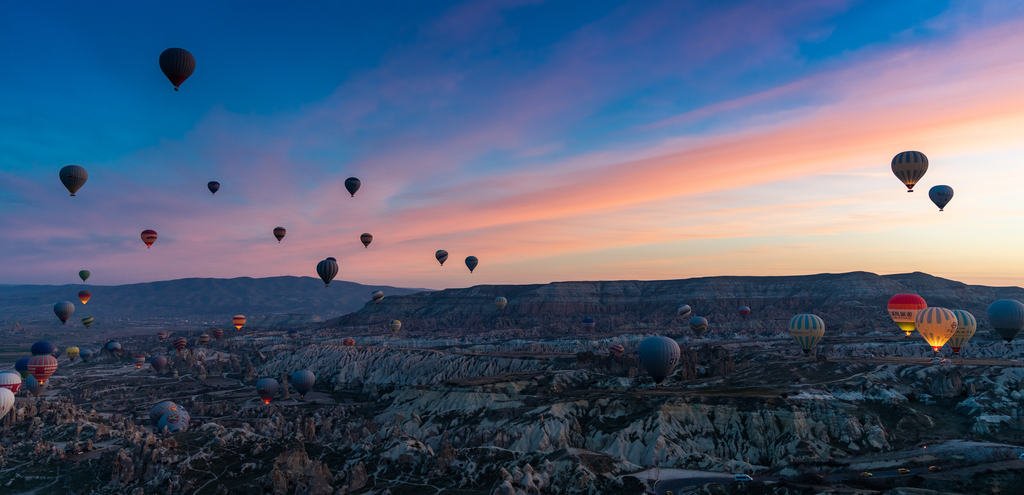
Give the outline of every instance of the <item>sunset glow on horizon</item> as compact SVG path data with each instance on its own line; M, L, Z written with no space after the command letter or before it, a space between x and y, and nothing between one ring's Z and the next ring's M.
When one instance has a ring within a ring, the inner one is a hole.
M332 4L282 10L181 4L165 16L147 5L15 5L0 24L7 69L0 85L8 103L0 107L0 216L6 231L0 284L77 284L79 269L91 270L90 284L107 285L193 277L316 276L316 263L330 255L339 260L337 280L408 287L438 288L577 280L650 280L722 275L800 275L826 272L927 273L968 283L1019 286L1024 275L1021 184L1024 177L1024 6L1013 2L826 2L777 6L756 2L704 6L667 2L594 2L583 9L537 0L352 7ZM889 169L892 156L908 149L926 153L931 167L911 195ZM167 47L186 47L196 58L196 71L175 93L156 62ZM56 172L69 163L88 169L89 181L72 199ZM956 193L943 213L928 200L928 188L950 184ZM138 237L145 228L160 233L151 250ZM350 175L363 185L352 198L342 185ZM469 254L481 259L473 274L462 263ZM451 253L443 268L433 258L438 248ZM279 225L288 231L280 244L271 233ZM368 249L358 239L365 231L374 236ZM206 189L212 179L222 184L215 196Z

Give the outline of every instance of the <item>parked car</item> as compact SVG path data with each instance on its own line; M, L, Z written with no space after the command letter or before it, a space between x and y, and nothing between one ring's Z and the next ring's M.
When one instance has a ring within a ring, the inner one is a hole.
M734 481L739 482L749 482L754 481L752 477L746 474L736 474L734 477Z
M905 468L899 468L898 471L899 474L909 474L910 472L910 470Z

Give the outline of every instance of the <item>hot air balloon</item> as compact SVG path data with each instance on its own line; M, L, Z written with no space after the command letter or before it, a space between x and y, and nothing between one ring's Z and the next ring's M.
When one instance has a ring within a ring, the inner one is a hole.
M167 332L162 331L158 331L156 335L158 339L158 342L163 342L164 340L167 336Z
M28 368L28 364L31 358L22 358L16 361L14 369L21 375L23 379L28 377L30 374Z
M294 339L293 340L297 338L299 333L297 329L291 329L287 331L287 335L290 339Z
M789 332L798 345L803 351L805 355L809 355L811 351L821 340L825 332L825 324L818 316L810 314L798 314L790 320L788 326Z
M370 234L368 233L364 233L360 235L360 240L364 246L364 248L368 248L368 245L372 242L373 238L374 237Z
M171 401L163 401L150 410L149 416L152 424L157 424L162 417L168 413L173 412L180 412L181 408L175 403Z
M65 353L71 362L80 355L80 349L77 347L69 347L65 349Z
M199 337L199 341L200 345L207 345L210 341L210 336L207 334L203 334Z
M83 319L82 317L82 322L85 327L88 328L94 323L94 318L92 317L84 317Z
M994 302L987 308L987 316L991 325L1008 344L1013 340L1024 327L1024 304L1016 300L1002 299Z
M670 375L680 358L680 348L674 340L663 336L647 337L641 342L638 351L641 364L650 375L656 384L660 384Z
M706 318L702 317L692 317L688 323L690 328L695 334L699 339L706 330L707 330L708 326L708 322Z
M750 315L751 311L752 310L748 307L746 306L742 306L738 308L738 313L741 317L745 319Z
M46 355L52 355L56 348L53 344L47 341L38 341L31 346L30 351L33 356Z
M345 180L345 187L352 197L354 197L354 195L358 190L360 188L361 184L360 180L354 177L350 177Z
M591 317L586 317L581 320L581 326L588 332L592 332L596 325L596 320Z
M609 347L608 351L609 355L618 356L622 356L625 351L623 346L617 344Z
M471 273L472 273L475 268L476 268L478 264L478 260L477 257L473 256L468 256L465 260L465 264L469 269Z
M402 325L401 321L400 321L396 319L391 321L389 326L394 334L398 332Z
M240 330L245 323L247 318L243 315L235 315L233 318L233 323L236 328L236 330Z
M927 304L923 298L915 294L897 294L890 299L887 306L889 314L898 327L905 332L906 338L910 338L916 324L916 317L919 311L927 308Z
M27 393L35 397L40 396L45 389L44 384L40 383L35 377L31 376L25 379L25 386Z
M84 282L90 277L91 273L90 271L86 270L79 270L79 275L82 281Z
M15 402L15 398L14 393L10 390L4 388L0 390L0 420L13 408Z
M355 342L354 339L350 338L345 338L343 341L343 345L346 346L355 346Z
M146 245L148 250L156 240L158 236L156 231L147 229L142 232L140 236L143 241Z
M498 311L502 311L507 304L507 299L504 297L500 296L495 299L495 305Z
M178 412L169 412L160 418L157 424L157 431L162 432L165 428L170 433L182 433L188 431L188 422L183 414Z
M8 370L0 374L0 388L8 390L15 394L19 391L23 383L23 380L19 373Z
M106 344L106 349L112 353L118 353L122 350L122 346L119 342L115 341L111 341Z
M67 319L71 317L74 313L75 309L74 305L70 302L66 301L60 301L54 305L53 310L55 314L60 320L62 324L66 324Z
M178 91L178 87L192 74L195 68L195 60L192 54L186 50L181 48L168 48L162 52L159 58L159 62L160 68L173 85L175 91Z
M330 282L337 274L339 269L337 262L329 259L326 259L318 263L317 268L317 273L325 283L325 287L328 287Z
M337 262L336 258L332 257L329 257L325 259L329 261Z
M258 381L256 385L256 391L266 405L268 404L277 393L279 388L278 382L272 378L263 378Z
M155 356L150 360L151 367L154 371L159 372L163 370L168 362L167 358L163 356Z
M217 340L221 339L223 335L223 330L219 328L212 328L211 330L210 328L210 333L213 338Z
M677 316L685 318L691 315L693 309L688 305L685 304L677 308Z
M913 192L914 185L921 179L928 169L928 159L924 154L916 151L907 151L897 154L892 160L891 168L894 174L907 186L908 192Z
M83 362L87 362L91 360L93 353L91 350L87 349L81 349L79 355Z
M57 359L50 355L40 355L32 357L29 361L28 366L29 373L38 380L40 384L45 384L46 380L55 372L58 366Z
M208 188L213 195L218 191L220 187L220 183L216 181L212 181L208 182Z
M378 290L379 291L374 291L371 295L371 299L374 301L376 305L379 305L380 301L384 298L384 294L382 291Z
M276 239L280 242L285 236L287 232L285 228L281 227L277 227L273 229L273 234Z
M174 340L173 345L180 355L187 346L187 339L183 337L180 337Z
M307 370L300 370L293 373L291 377L291 382L296 391L300 394L300 397L304 398L304 395L311 390L315 382L315 375L311 372Z
M133 355L133 363L136 365L137 369L141 369L142 365L145 363L145 359L146 359L144 355Z
M78 297L84 306L91 298L91 292L90 292L86 290L83 290L78 293Z
M944 185L938 185L932 187L929 191L929 197L934 204L939 207L939 211L944 211L944 206L953 198L953 190L950 186Z
M86 182L88 178L88 173L84 168L76 165L69 165L62 168L59 173L60 180L70 193L70 196L75 196L75 194Z
M957 328L953 335L949 340L948 345L950 345L955 355L959 356L961 349L975 333L977 329L977 322L974 316L970 313L964 310L953 310L953 314L957 317Z
M438 250L435 254L436 259L440 262L441 266L443 266L443 263L447 260L448 256L448 252L445 250Z
M62 354L63 354L59 349L55 348L53 352L51 354L53 357L59 359Z
M917 315L916 320L916 328L918 332L926 341L931 346L935 353L939 353L941 349L956 331L958 324L958 320L955 314L948 309L936 307L931 307L920 311Z

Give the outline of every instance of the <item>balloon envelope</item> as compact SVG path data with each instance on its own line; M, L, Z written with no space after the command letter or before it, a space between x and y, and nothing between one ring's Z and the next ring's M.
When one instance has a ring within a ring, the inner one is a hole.
M326 259L319 262L316 269L317 273L325 284L325 287L328 287L330 282L337 274L339 270L338 265L334 260Z
M169 433L180 433L188 431L188 423L187 416L181 412L169 412L161 417L157 423L157 431L161 432L166 428Z
M677 316L685 318L689 316L692 312L692 308L688 305L685 304L677 308Z
M277 393L279 388L279 384L275 379L269 378L265 378L257 381L256 388L257 392L265 404L268 404Z
M992 326L1007 343L1011 342L1020 332L1024 326L1024 304L1016 300L1002 299L991 303L987 310L987 314L989 322Z
M145 356L141 355L134 355L133 358L133 362L136 366L139 370L141 367L145 362Z
M171 401L163 401L151 409L149 416L152 423L157 424L161 417L170 412L179 412L180 408L177 404Z
M28 364L31 358L22 358L16 361L14 369L21 375L23 379L29 377L30 375L28 368Z
M402 326L402 322L396 319L396 320L391 321L389 325L393 333L397 333L401 327Z
M8 370L0 374L0 388L6 389L16 394L20 389L23 383L23 379L18 372Z
M88 178L88 173L84 168L76 165L69 165L62 168L59 173L60 180L70 193L71 196L75 196L75 193L84 185Z
M894 174L906 185L908 192L912 192L914 186L923 176L927 171L929 162L926 156L922 153L915 151L908 151L897 154L892 160L891 167Z
M212 181L208 182L208 188L211 193L215 195L215 193L219 190L220 186L220 183L216 181Z
M84 317L82 320L83 325L87 328L89 328L94 322L94 318L92 317Z
M106 344L106 349L109 351L114 352L122 350L122 346L119 342L115 341L111 341Z
M91 360L93 353L91 350L87 349L81 349L79 355L83 361L83 362L87 362Z
M472 273L474 269L478 266L478 261L477 257L473 256L468 256L465 260L465 264L469 269L471 273Z
M285 236L287 232L285 228L281 227L278 227L274 228L273 233L274 237L280 242Z
M166 337L167 337L167 333L163 331L159 331L156 335L158 339L158 342L163 342Z
M218 328L211 328L210 333L214 339L219 340L222 338L223 334L224 333L222 329Z
M300 370L293 373L291 377L291 382L293 386L300 395L302 397L311 390L315 382L315 375L311 372L307 370Z
M495 304L496 308L500 311L504 309L505 306L506 308L507 303L507 299L504 297L500 296L495 299Z
M82 303L84 306L91 298L91 292L90 292L86 290L83 290L78 293L78 297L79 299Z
M742 306L738 308L738 314L745 319L745 318L751 314L751 309L746 306Z
M625 351L623 346L617 344L615 345L610 346L608 350L610 355L618 356L622 356L623 355Z
M644 339L639 346L638 353L641 365L651 376L656 384L660 384L669 376L679 360L680 354L680 348L674 340L663 336L655 336Z
M40 384L45 384L46 380L55 372L58 366L57 359L50 355L41 355L32 357L29 361L28 366L29 373L38 380Z
M346 346L355 346L355 342L354 339L350 338L345 338L343 341L343 345Z
M243 315L235 315L233 318L233 323L236 328L236 329L240 329L245 323L247 318Z
M932 187L929 191L929 197L934 204L939 207L939 211L944 211L944 206L946 206L953 197L953 190L950 186L944 185L938 185Z
M51 343L47 341L38 341L32 345L30 351L33 356L46 355L52 355L56 347Z
M14 393L10 390L6 388L0 388L0 420L13 408L15 401Z
M948 343L952 349L955 355L959 355L962 348L976 332L977 328L977 322L975 317L970 313L964 310L953 310L954 315L956 316L958 321L957 328L953 335L950 339Z
M206 334L202 334L199 338L199 343L202 345L207 345L210 341L210 336Z
M162 52L159 58L159 64L162 71L172 84L176 92L179 86L189 77L191 76L195 68L195 60L192 54L186 50L181 48L168 48Z
M287 331L287 336L292 339L296 339L297 338L299 333L297 329L291 329Z
M589 332L592 332L596 326L596 321L593 317L589 317L582 319L581 324L584 329Z
M172 344L179 353L185 349L187 345L187 340L183 337L178 337Z
M42 383L33 376L29 376L25 381L24 385L28 393L33 396L38 397L45 389L44 383Z
M379 291L375 291L371 294L371 298L375 303L375 304L379 305L380 301L384 298L384 294L382 291L378 290Z
M67 319L71 317L75 311L75 307L72 302L64 301L60 301L54 305L53 310L55 314L60 320L62 324L66 323Z
M953 312L947 309L938 307L930 307L919 312L916 318L916 328L919 333L933 349L938 354L941 349L950 339L956 331L958 324L958 318Z
M439 250L435 252L435 257L440 263L443 267L443 263L447 260L448 256L448 252L445 250Z
M919 311L927 308L927 304L921 296L914 294L897 294L888 301L887 308L890 316L900 329L904 331L907 338L910 337L916 326L916 317Z
M374 237L370 234L368 233L364 233L360 236L360 240L364 246L364 248L368 247L368 245L372 242L373 238Z
M80 355L80 349L77 347L69 347L65 349L65 353L71 361L72 361Z
M818 316L810 314L800 314L795 316L789 321L788 328L790 334L805 354L809 354L812 349L819 343L823 336L825 331L825 324Z
M148 229L143 231L140 235L141 238L146 245L148 250L151 246L156 240L158 236L157 232L153 230Z
M354 197L354 194L357 192L361 185L359 178L351 177L345 180L345 187L352 197Z
M706 318L702 317L692 317L688 323L690 328L695 334L699 339L706 330L707 330L708 326L708 322Z
M91 274L90 271L86 270L81 270L80 272L79 270L79 275L82 281L84 282L89 278Z
M163 370L168 362L167 358L163 356L156 356L151 359L151 367L154 371L159 372Z

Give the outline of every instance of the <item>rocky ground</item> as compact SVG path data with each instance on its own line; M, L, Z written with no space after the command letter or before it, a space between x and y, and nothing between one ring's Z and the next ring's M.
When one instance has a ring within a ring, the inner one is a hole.
M316 494L369 493L479 493L512 494L643 493L678 470L756 475L757 483L691 486L691 493L1022 493L1024 462L1017 459L1024 444L1024 365L1017 360L1024 348L990 343L969 346L967 357L936 365L922 341L875 335L837 335L809 359L796 351L790 340L774 336L700 340L681 337L682 361L666 382L656 387L632 354L645 333L607 334L586 338L572 336L406 339L369 334L358 338L356 347L343 346L342 335L320 329L290 341L277 332L246 331L179 354L147 337L124 338L122 355L103 354L89 364L60 358L60 368L41 398L18 396L15 408L0 423L0 493L78 493L185 494L245 493ZM283 382L300 368L316 373L316 388L303 398L286 386L269 405L262 404L254 390L255 380L268 376ZM150 407L171 399L191 412L192 427L184 434L158 433L148 419ZM134 368L131 354L168 355L173 363L161 374ZM903 476L860 478L857 473L934 466L943 470ZM615 342L627 348L624 357L610 357L604 349Z

